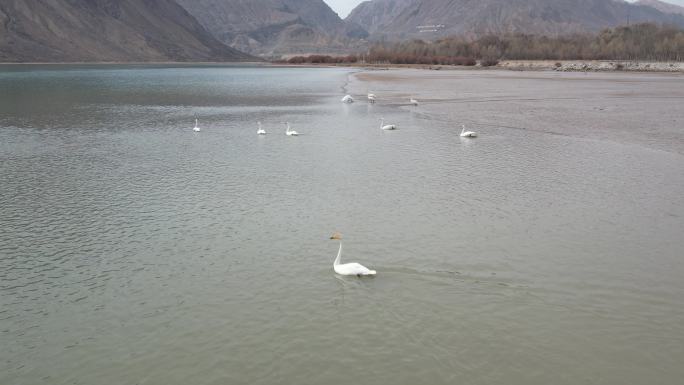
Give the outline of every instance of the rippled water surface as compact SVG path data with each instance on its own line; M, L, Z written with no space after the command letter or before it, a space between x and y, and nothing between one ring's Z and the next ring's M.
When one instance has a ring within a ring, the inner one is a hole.
M684 160L681 97L658 98L659 114L647 113L655 99L627 100L647 87L684 85L681 77L608 76L556 85L558 74L525 76L464 72L462 88L445 87L438 94L414 82L410 92L427 103L408 109L399 83L360 83L348 69L56 66L50 67L0 67L0 384L675 384L684 378ZM338 244L327 239L334 230L344 233L345 261L358 261L379 272L373 279L340 278L331 271ZM629 120L621 113L601 117L595 108L584 110L563 97L588 91L607 108L630 110ZM359 97L371 87L381 100L376 105L339 103L346 87ZM460 119L480 125L477 140L462 140L457 136ZM535 114L553 116L559 123L539 128ZM538 93L536 101L507 100L532 89ZM393 133L379 130L380 116L401 128ZM284 121L303 135L285 137ZM270 134L260 137L254 133L259 119ZM579 129L569 133L557 128L570 122ZM191 132L197 116L203 132ZM612 87L619 87L620 97L610 98ZM466 105L454 95L481 103Z

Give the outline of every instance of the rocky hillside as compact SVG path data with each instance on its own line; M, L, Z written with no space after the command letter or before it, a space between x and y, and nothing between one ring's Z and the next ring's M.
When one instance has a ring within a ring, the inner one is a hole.
M684 15L684 7L672 4L657 0L640 0L635 3L639 5L648 6L657 9L664 13Z
M363 27L370 33L375 33L380 32L394 21L399 15L413 4L416 0L376 0L372 1L368 0L356 6L345 20L351 22Z
M344 52L359 43L358 39L367 37L366 31L350 23L346 23L322 0L176 0L217 38L224 43L242 51L267 56L275 56L286 54L326 52L324 53Z
M450 35L478 35L489 33L521 32L531 34L564 34L578 32L593 32L609 27L623 24L649 21L661 23L670 23L684 26L684 16L665 13L651 6L635 5L619 0L373 0L360 4L346 20L358 24L370 32L374 39L386 38L393 40L411 38L431 38Z
M0 62L125 62L138 61L142 62L157 61L233 61L254 60L250 56L226 46L213 37L200 23L173 0L0 0Z

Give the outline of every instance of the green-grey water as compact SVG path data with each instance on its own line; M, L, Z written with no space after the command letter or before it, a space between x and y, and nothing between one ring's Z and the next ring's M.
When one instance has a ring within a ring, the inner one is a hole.
M675 384L684 378L684 168L681 76L607 75L589 81L581 75L505 75L497 72L464 72L462 87L435 91L424 85L371 85L381 100L371 107L362 98L370 86L355 80L351 70L212 66L32 66L0 68L0 384L547 384ZM331 268L338 244L328 239L334 230L344 233L344 261L357 261L379 272L375 278L338 277ZM644 111L631 120L609 112L600 120L562 96L586 92L610 107ZM577 131L523 129L540 123L533 113L557 116L559 127L571 120ZM481 137L468 141L458 137L461 119L474 124ZM532 90L540 94L522 110L515 101L495 102ZM415 108L405 106L404 86L426 103ZM469 106L451 99L450 92L470 101L482 96L487 102ZM380 131L380 117L400 126L396 132ZM339 99L350 89L358 103L343 105ZM285 120L303 135L285 137ZM269 135L256 136L256 122L262 121ZM480 124L495 117L517 124ZM667 87L676 94L658 99L658 90ZM553 81L559 76L572 80L558 87ZM191 132L197 116L203 132Z

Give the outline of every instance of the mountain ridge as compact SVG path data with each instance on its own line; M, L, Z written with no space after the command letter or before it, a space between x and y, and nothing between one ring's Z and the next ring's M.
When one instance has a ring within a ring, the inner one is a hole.
M374 0L362 3L350 13L346 20L358 24L367 30L375 40L387 39L398 40L413 38L434 38L452 35L476 35L510 33L545 34L556 35L587 32L596 32L604 28L625 24L643 22L667 23L684 26L684 17L680 15L666 14L651 6L639 5L616 0L413 0ZM435 26L433 28L417 28L423 26Z
M221 43L202 27L195 19L173 0L53 0L49 1L33 0L0 0L0 62L137 62L194 61L235 61L258 60Z
M652 7L664 13L668 13L675 14L684 15L684 7L677 5L657 0L638 0L635 4Z
M346 52L350 45L367 36L366 31L351 23L346 23L322 0L176 0L218 39L225 44L243 51L266 56L293 53L310 53L322 51L329 52L333 51Z

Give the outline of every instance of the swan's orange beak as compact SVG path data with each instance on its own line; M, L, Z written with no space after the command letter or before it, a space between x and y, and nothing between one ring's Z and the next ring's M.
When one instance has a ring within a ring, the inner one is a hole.
M342 235L338 232L334 233L330 238L332 240L340 240L342 239Z

